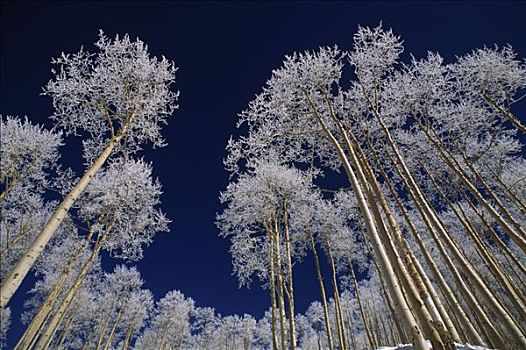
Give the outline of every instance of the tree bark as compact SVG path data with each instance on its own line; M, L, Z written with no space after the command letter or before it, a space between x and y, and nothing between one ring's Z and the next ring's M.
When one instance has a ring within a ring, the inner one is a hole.
M371 350L376 349L378 345L374 342L370 327L367 321L363 304L362 303L361 297L357 280L353 265L351 260L349 258L349 265L353 282L356 297L359 307L362 320L365 330L369 344Z
M370 236L375 256L380 261L380 265L384 273L386 283L393 293L393 298L397 311L403 316L405 326L410 330L413 344L416 350L427 350L428 346L416 321L405 299L401 288L377 231L374 220L367 202L364 195L356 174L351 165L348 158L340 144L326 125L309 96L306 93L305 96L312 109L312 113L317 120L326 136L336 149L339 159L341 160L359 204L366 225L367 231ZM365 178L354 153L351 147L350 155L356 170L361 179ZM345 131L340 128L343 137L345 137Z
M325 234L325 241L327 248L327 252L329 263L331 267L331 277L333 288L334 301L335 305L336 322L337 330L338 330L339 344L341 349L347 349L344 331L342 313L340 303L339 287L338 286L336 276L336 268L334 260L331 249L330 243L328 239L327 234Z
M328 344L330 350L334 350L334 346L332 332L330 325L330 322L328 309L326 293L323 278L321 272L319 257L317 252L315 243L314 238L311 232L307 232L308 237L310 244L311 251L313 252L315 266L318 282L320 287L322 306L323 304L325 326Z
M35 346L35 350L43 350L50 342L57 328L64 316L84 280L84 279L91 268L107 237L107 235L103 235L97 242L90 257L84 265L73 284L69 289L62 303L59 308L53 316L46 330Z
M281 254L281 250L280 248L281 244L280 240L279 229L276 216L274 219L274 229L273 234L275 246L275 255L276 261L275 263L277 279L278 289L279 318L280 322L281 340L282 349L286 349L287 340L286 339L286 328L285 324L286 318L284 298L284 285L282 269Z
M289 307L289 323L290 349L295 350L296 346L295 316L294 314L295 310L294 303L293 274L292 267L291 238L290 236L289 227L288 213L287 202L284 198L283 208L284 232L285 245L287 261L287 268L288 280L286 284L288 301Z
M14 294L29 271L66 216L69 210L76 200L89 184L95 175L105 162L110 155L115 146L119 143L124 134L124 132L110 140L108 144L75 186L71 190L62 201L44 227L34 240L31 246L23 256L19 260L8 276L4 280L0 289L0 308L5 308L11 298Z
M272 346L273 350L278 350L278 343L276 327L276 292L275 288L276 284L275 279L275 271L274 246L273 241L272 230L267 226L267 233L269 241L269 285L271 300L271 316L272 342Z
M86 247L91 238L94 231L90 230L82 245L70 256L59 278L51 290L35 315L14 349L17 350L28 348L38 331L42 326L47 318L49 317L49 313L55 303L57 298L62 290L69 274L71 266Z

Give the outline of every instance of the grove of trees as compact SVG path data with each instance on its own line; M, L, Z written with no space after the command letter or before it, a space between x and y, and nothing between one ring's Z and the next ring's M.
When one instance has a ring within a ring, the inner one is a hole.
M178 93L172 90L177 68L170 59L151 57L144 42L126 36L109 38L101 31L95 53L82 50L54 59L54 77L43 89L53 100L52 130L15 116L1 116L0 179L0 345L2 349L12 318L20 316L26 328L14 349L138 349L234 349L311 350L375 349L382 346L411 343L415 349L451 349L466 343L497 349L526 349L526 126L514 107L526 95L526 65L509 46L477 49L448 63L437 53L404 61L402 39L381 26L357 28L350 52L334 46L288 56L238 118L238 126L244 132L228 141L224 163L231 181L219 196L224 209L215 217L219 235L229 240L233 269L241 287L259 283L268 293L268 311L259 319L251 315L223 315L174 289L157 301L133 265L159 232L168 231L170 222L161 209L162 185L152 175L152 164L139 155L142 148L165 146L161 128L177 108ZM308 260L319 287L319 300L300 313L296 307L295 269ZM85 170L81 177L60 165L60 153L70 137L81 137ZM21 315L12 314L8 304L28 272L37 276ZM101 266L102 251L127 263L107 272ZM335 189L333 177L346 184Z

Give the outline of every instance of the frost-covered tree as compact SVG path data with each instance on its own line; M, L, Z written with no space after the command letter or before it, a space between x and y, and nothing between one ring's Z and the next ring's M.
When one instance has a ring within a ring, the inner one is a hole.
M9 329L11 321L11 312L9 308L4 308L6 309L0 309L0 349L4 349L6 345L5 341L7 338L7 332Z
M20 189L14 189L0 205L1 210L0 219L0 277L3 282L13 267L20 258L27 250L35 236L39 233L39 229L46 221L53 211L56 203L46 203L40 194Z
M240 116L239 126L246 125L248 133L228 142L225 166L235 176L243 177L262 158L276 154L282 163L325 173L331 169L345 172L360 210L360 214L379 274L388 291L390 304L406 329L398 334L409 333L416 348L425 350L424 336L430 339L434 348L453 348L453 339L506 348L505 334L512 334L518 347L526 345L526 337L520 326L524 307L521 295L483 239L473 227L476 216L488 214L497 225L486 224L486 229L516 267L521 270L520 260L509 253L516 245L524 250L524 202L512 184L506 186L501 175L504 164L516 166L515 158L523 158L523 145L516 136L516 130L523 131L522 123L511 112L512 105L521 99L526 80L524 63L517 59L511 48L478 50L459 59L454 64L445 64L439 54L431 53L423 60L412 59L409 65L399 64L403 45L399 37L379 26L375 28L358 28L351 52L343 53L337 48L321 48L317 51L287 56L282 67L275 70L263 90ZM457 233L459 226L474 243L481 260L463 252L459 245L465 241ZM466 217L457 205L460 199L484 210ZM355 77L349 84L340 82L345 60L354 69ZM447 225L441 212L450 205L459 225ZM443 275L450 273L461 295L456 295ZM495 296L504 292L506 301L512 300L518 311L513 311L513 306L500 303ZM438 259L427 252L427 242L440 252ZM484 261L490 275L476 265L475 261ZM433 281L420 260L421 255L432 272ZM449 317L446 307L452 308L457 318ZM413 237L416 246L409 243L407 233ZM446 273L438 267L444 260ZM480 329L474 326L478 321L484 326ZM417 247L423 255L414 254Z
M69 230L55 237L50 245L37 261L34 268L35 274L38 279L29 293L32 296L25 301L26 310L21 317L28 325L24 333L16 345L15 349L24 349L34 342L45 328L45 323L51 314L56 313L65 298L67 290L73 285L76 277L80 272L84 264L89 260L92 253L85 238L78 236L71 226ZM101 268L98 260L92 263L91 274L85 278L89 281L96 281Z
M286 330L285 299L287 300L291 348L295 347L294 315L293 260L303 255L305 250L305 238L304 227L294 224L310 214L317 195L312 189L311 176L296 169L280 165L274 161L263 160L257 162L253 172L240 176L237 182L231 183L221 197L221 201L229 206L219 215L217 223L222 235L231 238L232 245L230 250L235 271L241 285L250 283L252 275L256 274L261 281L268 281L273 315L273 331L277 328L276 318L279 317L281 341L282 349L286 346L285 334ZM279 316L274 315L279 310Z
M50 185L50 173L58 166L57 162L59 157L58 147L62 145L62 140L59 134L46 130L41 126L32 124L27 118L23 119L16 117L4 117L0 115L0 182L3 188L0 194L0 204L12 191L37 193Z
M150 324L136 342L134 349L138 350L147 349L172 350L183 349L185 342L190 340L190 318L195 306L194 301L190 298L186 298L180 291L170 291L157 303Z
M371 211L372 199L368 192L364 166L360 163L359 155L341 118L347 115L342 109L343 94L332 96L332 91L337 90L342 68L341 53L337 48L322 48L318 52L289 56L281 69L275 70L264 91L250 104L249 109L240 115L241 121L249 126L249 135L230 142L228 148L230 152L226 162L229 169L235 172L240 161L253 162L253 156L261 156L270 147L285 160L309 163L316 160L326 166L339 169L343 167L352 186L353 191L357 198L374 250L394 298L398 311L404 315L407 326L413 333L413 339L418 349L426 349L426 345L420 329L405 299L386 249L380 238L378 225L379 216ZM373 33L362 27L355 36L357 57L368 56L361 53L369 47L383 49L386 53L372 52L370 65L365 67L366 72L375 70L388 71L401 50L396 38L391 32L383 32L378 29ZM383 43L375 47L374 39ZM384 57L387 61L378 61Z
M88 167L83 175L67 194L36 238L31 246L19 261L1 287L1 307L5 306L18 287L25 276L55 232L71 207L109 157L137 152L145 142L150 142L155 147L163 146L165 142L160 132L161 126L174 111L178 94L170 90L170 85L174 82L176 69L174 63L164 58L150 57L146 46L141 40L131 41L127 35L111 40L101 32L96 45L98 52L92 53L81 50L74 54L63 54L52 62L58 66L58 70L53 70L55 77L44 87L44 94L51 96L55 110L53 117L57 128L65 131L66 135L83 134L88 137L83 140L84 158Z
M111 349L121 342L121 347L128 347L132 337L138 328L142 326L153 306L153 302L151 292L146 290L141 289L144 282L136 268L130 268L123 266L117 266L111 274L105 274L99 293L99 297L101 301L98 306L98 312L96 313L99 317L95 335L84 340L87 347L96 345L96 349Z
M187 343L187 348L202 350L213 348L216 337L215 332L220 322L220 316L216 314L215 309L208 307L196 307L193 311L190 320L191 339Z
M41 126L30 123L27 118L23 119L18 117L4 117L0 115L0 188L2 188L0 195L0 279L3 285L9 273L31 244L33 240L52 212L55 204L46 202L42 197L43 192L47 189L55 187L51 178L58 169L59 147L62 141L60 135L46 130ZM2 300L2 307L5 305Z
M78 218L84 222L88 230L86 240L92 245L89 258L82 265L81 269L77 273L73 283L67 290L64 300L53 314L50 322L37 344L37 348L42 348L50 342L54 333L74 299L77 292L82 285L97 258L100 251L104 249L109 251L114 256L129 260L141 259L143 246L150 244L154 235L159 232L168 230L168 221L164 215L157 207L160 203L159 197L161 193L160 184L151 178L152 167L143 161L137 161L129 159L118 159L110 163L107 168L97 174L79 200L81 205L78 211Z

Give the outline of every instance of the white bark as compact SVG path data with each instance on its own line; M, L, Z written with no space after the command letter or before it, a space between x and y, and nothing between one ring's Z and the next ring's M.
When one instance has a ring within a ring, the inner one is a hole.
M112 151L122 137L123 133L112 139L84 175L65 197L39 234L35 239L28 251L22 256L13 269L3 282L0 289L0 308L5 308L11 298L19 287L21 283L60 225L71 207L90 182L99 169L100 169L110 155Z
M405 324L410 330L414 347L418 350L427 350L428 346L416 321L408 306L403 294L402 289L398 282L397 278L377 231L374 220L369 208L357 177L343 149L338 141L327 127L309 97L305 96L312 108L312 111L329 140L335 147L338 155L343 165L356 197L365 222L367 231L370 236L375 256L379 261L385 277L386 282L393 294L393 298L397 311L401 313ZM356 167L357 172L361 172L356 156L351 148L351 156ZM360 178L365 178L362 172Z

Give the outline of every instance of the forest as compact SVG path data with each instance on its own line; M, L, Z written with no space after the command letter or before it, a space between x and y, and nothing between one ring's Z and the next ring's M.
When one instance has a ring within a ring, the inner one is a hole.
M26 329L13 349L174 350L209 349L334 350L377 349L411 343L413 349L526 349L526 125L521 110L526 91L526 62L509 46L492 46L472 50L448 63L437 51L403 60L404 43L394 31L382 26L357 28L349 52L333 46L288 55L237 118L237 129L225 144L224 168L230 179L227 187L216 189L223 209L214 217L218 235L229 242L233 273L240 287L262 288L267 294L267 310L262 318L247 314L222 315L211 305L198 305L191 296L174 289L157 301L134 265L159 233L168 231L172 218L162 212L162 180L152 175L155 163L143 156L143 149L157 149L167 144L162 127L176 118L179 100L176 64L170 58L152 56L144 42L126 35L110 37L101 31L93 49L60 55L52 60L52 78L41 91L53 101L52 129L33 122L30 116L0 116L0 348L7 348L5 341L14 318L20 318ZM295 270L309 258L319 289L318 300L298 312ZM71 139L80 140L84 172L80 174L60 163ZM26 295L22 314L13 313L9 303L28 275L37 281ZM112 271L106 271L100 259L104 253L119 262Z

